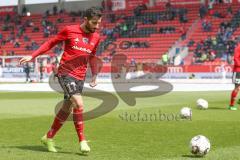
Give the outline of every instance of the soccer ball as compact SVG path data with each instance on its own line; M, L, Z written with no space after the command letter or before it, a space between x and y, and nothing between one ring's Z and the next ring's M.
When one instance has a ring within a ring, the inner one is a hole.
M183 107L180 112L181 119L182 118L184 118L188 119L192 117L192 112L191 108L187 107Z
M27 16L31 16L31 13L29 12L26 13Z
M196 135L198 136L193 137L190 142L190 149L191 153L197 156L203 156L207 154L210 150L210 143L208 139L206 137L202 135Z
M205 100L201 98L199 99L198 99L196 103L197 103L197 107L200 109L207 109L208 107L208 102Z

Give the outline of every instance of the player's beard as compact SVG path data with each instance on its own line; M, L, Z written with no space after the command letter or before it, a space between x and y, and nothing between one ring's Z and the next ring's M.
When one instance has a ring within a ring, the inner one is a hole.
M89 23L87 21L87 24L85 26L86 30L91 33L94 33L96 29L95 28L91 28Z

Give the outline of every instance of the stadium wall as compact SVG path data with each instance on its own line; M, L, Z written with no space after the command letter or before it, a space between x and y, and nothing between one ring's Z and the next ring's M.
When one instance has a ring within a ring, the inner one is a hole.
M63 7L64 7L66 11L77 11L81 10L83 11L93 6L97 6L101 7L101 0L90 0L88 1L83 1L79 3L80 2L64 2Z
M57 3L38 4L34 4L26 5L28 11L34 14L41 13L45 13L46 10L48 10L52 11L54 5L58 6L58 8L64 8L67 12L83 10L82 11L86 10L86 8L89 8L93 6L101 6L101 0L91 0L87 1L81 1L75 2L77 1L69 2L63 2L62 6Z
M187 92L194 91L229 91L233 89L234 85L232 84L230 79L182 79L184 80L178 79L164 79L165 82L169 82L173 87L173 91L189 91ZM14 84L10 83L8 84L0 84L0 91L9 91L26 92L30 92L34 91L39 92L49 91L50 92L56 92L50 87L49 83L28 83ZM137 91L152 91L159 87L160 91L161 89L161 82L150 83L142 85L139 85L141 84L137 82L127 83L115 82L115 85L118 85L118 92L122 92ZM114 90L114 85L110 82L99 82L99 84L93 89L97 89L95 91L104 90L102 91L112 92L116 92L115 88ZM90 88L88 83L84 83L86 88ZM137 87L129 88L129 86L136 86L137 84ZM165 91L164 89L161 91Z
M59 5L56 3L50 3L46 4L34 4L26 5L27 10L32 14L37 14L41 13L40 14L44 13L48 10L52 11L54 5Z

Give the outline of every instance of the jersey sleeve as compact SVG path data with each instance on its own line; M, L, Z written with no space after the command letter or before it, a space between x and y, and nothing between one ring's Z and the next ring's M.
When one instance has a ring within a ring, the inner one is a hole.
M102 63L101 59L99 59L96 55L97 48L99 43L99 39L98 42L96 44L91 56L90 57L89 62L91 70L92 76L95 75L97 75L100 71L102 67L103 64Z
M235 66L239 66L240 68L240 45L239 45L235 48L234 55L234 64Z
M92 52L91 54L94 55L96 55L96 52L99 45L100 40L99 38L95 46L95 47Z
M66 26L62 31L61 31L54 37L47 41L38 48L32 55L33 59L34 58L50 50L52 47L61 42L67 40L67 38L68 30Z

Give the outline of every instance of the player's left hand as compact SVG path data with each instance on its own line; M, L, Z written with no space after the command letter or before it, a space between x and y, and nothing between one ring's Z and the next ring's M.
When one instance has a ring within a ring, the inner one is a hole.
M94 88L92 87L95 87L97 85L96 81L92 81L89 83L90 87Z

